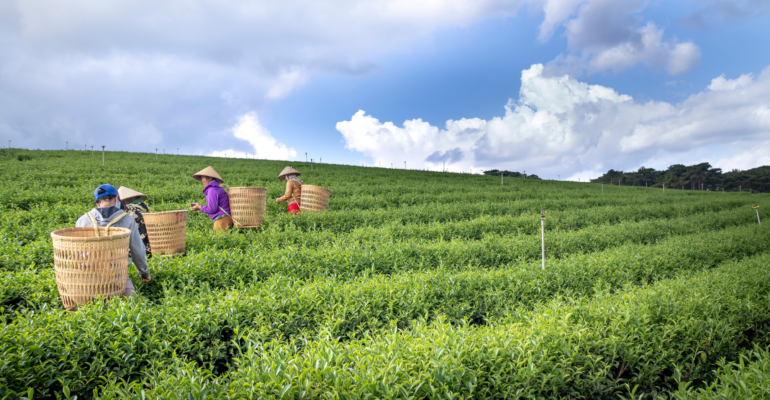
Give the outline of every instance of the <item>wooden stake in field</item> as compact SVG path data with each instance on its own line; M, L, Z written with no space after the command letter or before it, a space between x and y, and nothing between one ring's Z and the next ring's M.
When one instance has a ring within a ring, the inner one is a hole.
M545 250L544 235L544 231L545 217L546 211L543 209L541 209L541 232L542 254L542 268L544 271L545 267Z
M761 221L760 216L758 210L759 206L758 205L753 207L755 210L757 214L758 222L758 223L761 227Z
M103 145L102 147L103 153L103 167L105 163L104 150L106 146Z
M603 191L603 183L602 181L601 185L602 193Z

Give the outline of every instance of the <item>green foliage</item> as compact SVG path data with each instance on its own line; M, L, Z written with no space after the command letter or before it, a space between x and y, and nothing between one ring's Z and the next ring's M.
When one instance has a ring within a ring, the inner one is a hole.
M636 171L628 172L616 171L611 169L600 177L592 180L592 182L601 183L618 184L630 186L661 187L665 184L665 188L692 190L715 190L758 192L765 193L770 191L770 166L764 166L744 171L736 170L725 173L719 168L714 168L708 163L702 163L690 166L686 166L679 164L671 165L668 170L657 171L652 168L641 167Z
M150 258L151 283L140 283L132 266L130 271L139 294L135 297L88 305L73 314L63 311L53 273L50 231L69 226L93 205L92 190L101 183L127 186L147 193L153 210L176 210L203 199L202 186L189 175L212 164L231 186L265 186L271 199L283 194L284 185L275 178L286 162L223 159L108 152L102 169L101 154L82 151L30 151L0 149L0 178L10 183L0 188L0 398L121 397L151 398L258 397L308 398L329 397L477 398L492 397L619 397L633 390L651 396L705 387L720 360L737 360L744 350L766 342L767 305L766 274L770 233L757 225L753 205L770 208L766 196L741 193L718 195L691 191L651 191L636 187L582 184L510 177L501 188L499 177L316 164L292 163L306 182L333 190L328 212L288 216L285 205L269 201L263 227L214 234L210 219L199 213L189 214L186 256ZM546 234L547 268L540 269L540 209L547 209Z

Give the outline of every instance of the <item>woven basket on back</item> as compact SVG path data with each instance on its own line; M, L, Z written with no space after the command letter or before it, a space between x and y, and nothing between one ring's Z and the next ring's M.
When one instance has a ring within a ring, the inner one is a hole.
M76 311L78 304L86 303L97 296L108 297L123 295L128 277L128 262L129 243L131 231L124 228L110 227L109 234L104 226L99 228L99 237L95 237L95 229L90 227L60 229L51 233L53 245L54 267L58 289L65 308L69 311Z
M171 256L185 253L185 243L187 219L187 210L176 210L172 211L145 213L143 215L150 244L152 255Z
M255 228L260 226L264 219L265 215L267 196L267 188L261 187L229 187L228 193L231 215L237 227L242 228Z
M300 209L303 211L312 211L316 212L325 211L327 208L331 191L323 187L303 184L301 187L301 194Z

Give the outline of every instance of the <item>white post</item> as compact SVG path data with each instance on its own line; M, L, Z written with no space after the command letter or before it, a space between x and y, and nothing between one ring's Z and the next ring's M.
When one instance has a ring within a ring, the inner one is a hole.
M105 146L102 146L103 154L103 167L105 163L104 151L105 147Z
M544 233L545 215L546 211L542 209L541 210L541 232L542 254L542 268L544 271L545 267L545 252Z
M305 153L306 155L306 163L308 159L307 152Z
M757 214L758 222L758 223L761 227L761 221L760 216L758 210L759 206L758 205L753 207L755 210Z
M404 161L405 167L405 171L406 169L406 161Z

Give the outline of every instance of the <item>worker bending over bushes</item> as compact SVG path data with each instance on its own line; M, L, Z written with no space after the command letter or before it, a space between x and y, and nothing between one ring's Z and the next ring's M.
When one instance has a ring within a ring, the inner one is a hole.
M76 223L75 227L90 227L94 226L103 227L117 227L129 229L131 231L129 243L129 255L130 259L136 267L142 281L149 282L151 279L147 262L145 247L134 219L129 217L127 213L121 210L116 206L119 193L115 187L109 184L103 184L94 190L95 203L95 207L90 211L79 218ZM129 275L123 296L132 296L134 293L134 286Z
M288 200L288 213L298 214L300 210L301 192L303 181L297 177L302 174L290 166L286 166L281 172L278 177L279 180L286 180L286 188L285 195L276 199L276 202L280 203Z
M229 198L227 192L219 184L225 182L212 167L209 166L192 176L193 178L202 182L204 186L203 192L206 197L207 206L202 206L198 203L191 203L190 208L191 211L200 211L209 215L214 223L214 228L217 232L220 230L226 232L234 226L234 222L230 215Z
M143 212L151 212L150 208L143 202L149 197L141 193L132 189L121 186L118 190L119 196L119 200L123 206L124 210L133 217L135 221L142 240L145 246L147 256L151 257L151 249L148 234L147 236L146 226L143 217Z

